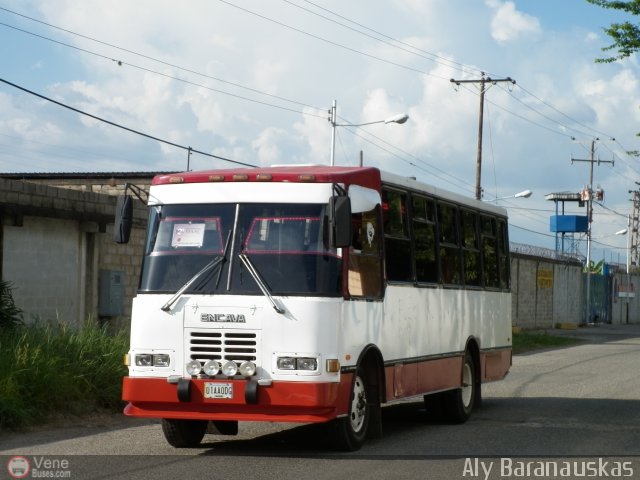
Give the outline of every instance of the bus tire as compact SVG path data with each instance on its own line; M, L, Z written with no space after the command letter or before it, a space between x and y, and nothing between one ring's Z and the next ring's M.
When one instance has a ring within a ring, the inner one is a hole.
M360 449L366 438L372 414L373 403L377 402L377 396L371 391L366 373L361 367L356 370L352 384L352 390L350 398L349 412L347 416L333 420L333 439L338 450L345 451L355 451Z
M461 375L462 387L445 393L446 397L443 402L443 407L445 418L451 423L463 423L468 420L475 405L478 396L477 391L479 384L477 375L475 358L468 350L465 354Z
M190 448L197 447L201 442L206 431L208 422L204 420L162 419L162 430L166 440L171 445L176 448Z
M238 425L238 421L213 420L209 423L211 423L211 431L207 432L216 434L229 436L233 436L237 435L239 430Z

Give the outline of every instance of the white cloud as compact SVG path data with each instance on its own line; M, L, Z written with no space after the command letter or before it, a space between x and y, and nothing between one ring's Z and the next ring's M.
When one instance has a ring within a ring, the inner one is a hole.
M541 30L540 22L537 18L517 10L514 2L510 1L502 2L498 0L486 0L486 4L494 10L494 15L491 21L491 36L499 43L506 43L520 38L526 36L539 34Z

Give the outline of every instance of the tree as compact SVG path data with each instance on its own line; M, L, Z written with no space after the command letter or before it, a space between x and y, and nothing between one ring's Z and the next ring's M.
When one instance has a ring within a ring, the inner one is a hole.
M614 43L602 49L604 52L617 50L617 55L604 58L595 59L599 63L610 63L627 57L640 50L640 26L629 21L622 23L612 23L608 28L604 28L605 33L613 39ZM640 15L640 0L631 0L627 1L615 0L587 0L588 2L605 8L621 10L632 15Z

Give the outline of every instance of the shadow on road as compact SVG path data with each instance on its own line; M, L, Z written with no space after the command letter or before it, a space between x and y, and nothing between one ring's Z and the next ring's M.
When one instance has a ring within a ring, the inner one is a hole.
M577 398L487 398L467 423L460 425L448 425L426 411L422 402L409 402L383 408L383 438L367 442L361 451L346 454L334 451L326 425L306 425L249 440L225 440L215 437L217 441L205 443L203 447L209 449L201 455L280 457L337 457L405 459L410 458L453 458L483 456L531 456L640 455L640 400L581 399Z
M326 424L306 424L284 430L273 428L272 433L267 433L252 439L207 435L200 446L192 452L170 449L160 434L160 426L148 420L126 419L113 425L87 428L75 427L0 437L0 450L17 449L81 438L106 432L116 432L123 438L148 436L151 441L148 447L168 454L222 457L231 456L269 458L350 458L386 460L477 457L486 456L569 456L640 455L640 400L623 400L543 397L537 398L487 397L468 422L460 425L447 425L438 417L426 411L422 401L405 402L383 408L383 438L369 440L360 451L351 453L336 452ZM248 426L240 424L240 434Z

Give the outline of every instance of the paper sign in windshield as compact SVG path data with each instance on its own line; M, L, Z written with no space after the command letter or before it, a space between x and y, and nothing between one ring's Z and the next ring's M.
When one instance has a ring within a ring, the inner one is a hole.
M205 230L205 223L199 224L174 224L172 240L171 246L175 248L178 247L202 247Z

